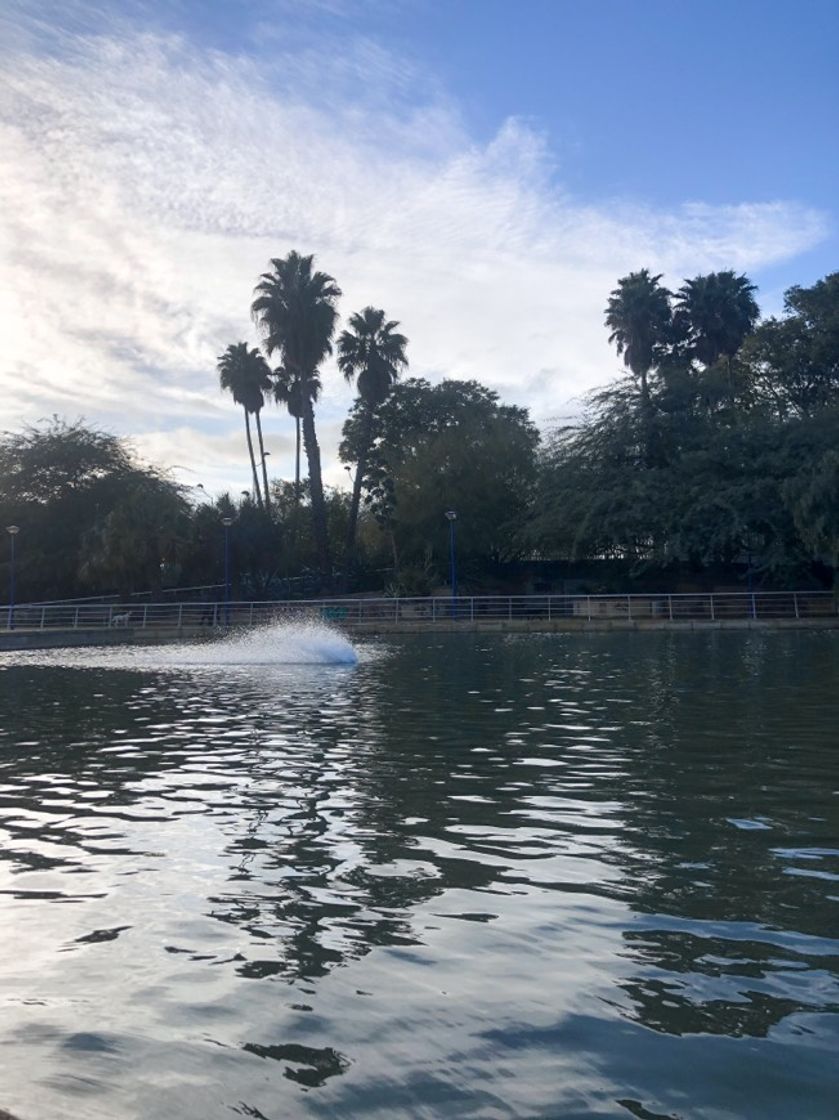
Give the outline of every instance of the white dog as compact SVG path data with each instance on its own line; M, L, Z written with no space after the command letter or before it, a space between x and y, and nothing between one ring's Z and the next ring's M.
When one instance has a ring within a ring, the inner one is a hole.
M128 611L113 616L111 620L111 627L126 627L130 621L131 613L132 612Z

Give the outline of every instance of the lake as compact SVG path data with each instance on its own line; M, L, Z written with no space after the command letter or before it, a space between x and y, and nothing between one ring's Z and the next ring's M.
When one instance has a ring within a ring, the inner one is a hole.
M218 650L209 664L193 651L133 649L0 654L0 1104L26 1120L222 1120L226 1118L543 1118L833 1120L839 1115L839 632L652 633L414 636L358 643L359 664L274 664ZM270 647L293 659L294 643L275 636Z

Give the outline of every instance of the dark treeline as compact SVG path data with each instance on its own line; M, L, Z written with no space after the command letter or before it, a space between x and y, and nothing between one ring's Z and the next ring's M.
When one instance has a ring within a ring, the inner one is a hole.
M0 437L0 526L18 525L18 595L31 600L110 592L125 594L222 583L224 519L228 517L236 594L255 597L367 590L424 595L447 579L449 534L445 511L455 509L462 590L494 590L526 566L544 572L584 572L589 590L611 589L602 573L622 581L720 578L770 586L831 584L839 556L839 272L809 287L788 290L783 316L760 321L751 282L729 271L695 277L671 293L646 269L621 279L607 301L606 326L626 373L588 397L578 418L540 437L526 410L505 404L480 382L407 378L408 340L381 309L366 306L337 331L340 290L332 277L315 269L312 256L276 258L257 284L251 311L262 338L262 350L233 342L218 359L219 384L243 410L251 489L211 501L200 488L179 486L164 471L139 462L124 441L79 422L54 421ZM340 456L348 472L349 491L324 486L315 416L323 363L334 350L340 371L356 388L356 400L344 425ZM296 427L295 480L271 480L262 420L267 401L281 406Z
M660 279L643 270L621 280L608 302L607 325L629 372L626 377L591 395L583 421L554 432L545 445L528 534L532 548L546 556L621 558L635 571L683 566L695 571L714 565L747 565L756 577L779 584L829 579L839 558L839 272L808 288L794 287L786 293L784 316L760 322L750 283L728 271L688 280L673 296L661 286Z

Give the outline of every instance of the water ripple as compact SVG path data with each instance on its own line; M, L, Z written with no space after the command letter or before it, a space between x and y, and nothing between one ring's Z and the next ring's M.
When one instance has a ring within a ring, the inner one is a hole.
M494 1117L782 1118L835 1119L839 1089L839 762L836 634L717 634L697 635L418 636L362 645L357 665L292 664L252 639L236 665L203 650L64 651L0 658L0 1004L0 1106L38 1119L185 1117Z

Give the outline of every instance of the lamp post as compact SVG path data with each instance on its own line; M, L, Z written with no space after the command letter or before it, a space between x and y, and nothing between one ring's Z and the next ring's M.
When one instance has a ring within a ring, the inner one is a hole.
M444 516L449 520L450 532L450 573L452 608L453 616L456 608L457 586L456 555L455 528L457 517L457 512L453 510L447 510Z
M19 531L19 526L15 525L8 525L7 530L10 541L10 565L9 588L9 601L7 627L10 631L14 629L15 580L15 539Z
M230 597L231 593L230 572L229 530L235 519L229 515L222 518L222 524L224 527L224 571L225 593L225 625L229 627L230 623Z

